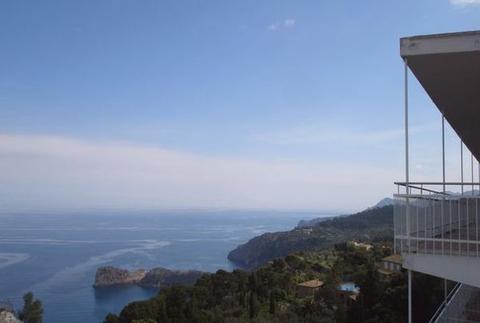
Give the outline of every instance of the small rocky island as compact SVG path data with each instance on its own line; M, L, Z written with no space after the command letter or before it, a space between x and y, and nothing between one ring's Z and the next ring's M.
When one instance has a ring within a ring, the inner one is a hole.
M97 269L93 286L94 288L112 286L136 284L143 287L156 288L162 288L178 284L193 285L204 273L200 271L190 270L185 271L175 270L171 270L160 267L149 270L139 269L140 270L131 271L111 266L105 266Z

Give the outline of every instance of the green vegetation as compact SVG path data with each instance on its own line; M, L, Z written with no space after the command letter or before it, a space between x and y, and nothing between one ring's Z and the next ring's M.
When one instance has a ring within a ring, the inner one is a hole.
M306 228L297 228L286 232L266 233L252 239L246 243L229 252L228 259L244 268L253 269L258 267L273 259L285 257L290 254L301 251L307 251L322 250L330 248L335 244L350 240L370 241L381 240L390 240L393 235L393 205L370 209L354 214L347 216L341 216L317 223L314 226Z
M299 252L273 261L253 272L238 270L231 272L220 270L213 274L207 274L201 277L194 286L176 286L164 289L155 297L149 300L131 303L124 308L118 316L109 313L104 322L118 323L153 320L157 322L360 322L400 322L404 320L405 289L405 278L403 274L379 277L375 263L389 253L391 249L384 243L376 243L370 251L357 249L348 244L340 244L329 250L314 252ZM355 281L360 288L360 293L356 302L343 300L337 291L337 286L342 280ZM325 283L312 297L298 298L296 292L296 284L313 279L319 279Z
M34 296L32 292L28 292L23 296L24 304L23 309L18 313L19 319L27 323L42 323L43 309L42 303L39 299L34 299Z
M220 270L213 274L205 274L192 286L176 286L162 289L157 296L148 300L130 303L118 315L110 314L105 318L105 323L156 322L160 323L245 322L370 322L405 322L407 305L406 274L402 273L387 275L379 274L378 263L384 257L391 254L392 222L393 211L392 206L387 206L321 222L312 227L260 236L239 248L247 265L264 264L253 271L235 270L231 272ZM414 322L428 321L440 302L443 294L443 281L437 278L416 273L413 280ZM305 297L300 297L298 284L316 279L324 284ZM340 282L354 282L360 290L356 297L337 291ZM368 250L346 242L353 239L370 243L373 247Z

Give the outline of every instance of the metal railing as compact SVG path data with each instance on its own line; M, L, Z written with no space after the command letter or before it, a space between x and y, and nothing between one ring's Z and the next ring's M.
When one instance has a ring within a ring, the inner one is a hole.
M461 283L457 283L448 294L446 299L441 303L432 317L429 321L429 323L434 323L439 322L446 317L446 313L450 310L451 311L452 304L454 300L457 301L456 297L462 285Z
M480 322L480 289L470 286L464 284L460 284L459 288L455 291L451 298L443 309L438 314L432 322L436 323L469 322Z
M417 253L447 255L480 256L480 195L474 190L480 183L428 182L415 182L409 183L397 182L397 194L395 194L394 219L395 251L399 253ZM461 187L460 192L453 192L445 187ZM439 185L443 187L442 191L430 188ZM465 192L463 187L473 188L471 192ZM400 187L405 191L401 192Z

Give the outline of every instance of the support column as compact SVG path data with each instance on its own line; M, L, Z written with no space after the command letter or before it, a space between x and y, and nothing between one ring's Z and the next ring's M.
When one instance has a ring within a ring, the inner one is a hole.
M409 195L410 191L409 182L409 133L408 104L408 69L407 60L405 57L404 64L404 74L405 72L404 78L405 86L404 93L405 99L404 97L405 111L405 164L406 200L406 225L407 247L407 251L410 252L410 225L409 202Z
M442 182L443 192L441 208L441 227L442 249L442 255L446 254L445 253L445 243L444 239L445 225L445 198L446 190L445 179L446 181L445 172L445 118L442 113Z
M445 118L442 114L442 171L443 187L443 191L445 197L446 189L446 182L445 158Z
M462 199L459 199L458 202L457 222L458 228L458 241L457 245L458 247L458 254L461 255L461 244L460 242L461 238L460 234L461 230L461 207ZM461 195L463 198L464 190L464 173L463 169L464 165L463 158L463 142L460 138L460 153L461 163L460 167L461 171Z
M460 138L460 148L461 166L461 192L462 196L464 192L463 182L464 182L463 161L463 142Z
M412 271L410 270L408 270L408 323L412 323Z
M445 169L445 118L443 114L442 115L442 172L443 188L442 209L441 207L442 212L441 217L442 215L442 237L443 239L444 237L445 225L445 214L444 209L446 189L445 180L446 182ZM444 296L445 304L446 304L448 296L448 286L447 281L448 280L444 279ZM442 238L442 251L442 255L445 254L445 242Z
M408 248L408 252L410 252L410 230L409 207L409 198L408 196L410 191L409 184L409 149L408 126L408 65L407 60L408 59L404 58L404 91L405 125L405 165L406 187L406 231ZM412 323L412 289L411 278L412 274L410 268L408 271L408 323Z

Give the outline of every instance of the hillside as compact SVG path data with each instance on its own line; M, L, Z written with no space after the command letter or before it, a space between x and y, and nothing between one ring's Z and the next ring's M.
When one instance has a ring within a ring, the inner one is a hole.
M372 249L368 251L346 244L340 244L333 248L320 251L294 253L282 259L277 259L252 272L237 270L230 272L219 270L215 273L203 275L193 286L183 286L179 285L162 289L157 296L147 300L133 302L124 307L120 314L109 314L105 319L105 323L158 322L198 323L217 322L245 323L282 322L336 322L349 323L368 322L372 323L389 322L405 322L407 305L406 292L406 272L389 275L381 275L377 268L378 263L382 258L391 253L390 243L385 241L372 244ZM414 322L427 322L443 297L443 280L420 274L415 274L413 284L422 288L413 288L413 297L417 300L414 306ZM350 282L358 288L358 294L353 298L345 299L346 294L339 289L342 282ZM323 283L320 288L303 295L299 286L313 280Z
M254 238L232 250L228 255L228 259L238 265L244 268L251 269L255 268L273 259L284 257L293 252L302 251L319 250L331 247L336 243L342 242L348 240L364 240L391 239L393 235L393 205L373 208L361 212L346 216L341 216L317 223L311 227L303 227L284 232L268 233L263 234Z

